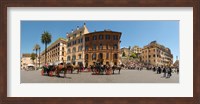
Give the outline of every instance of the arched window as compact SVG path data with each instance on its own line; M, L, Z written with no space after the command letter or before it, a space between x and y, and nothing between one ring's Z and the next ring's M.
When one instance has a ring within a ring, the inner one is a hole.
M116 52L113 56L114 59L118 59L118 54Z
M68 56L67 59L67 61L70 61L70 58L72 57Z
M82 51L82 46L79 46L78 49L79 52Z
M103 59L103 54L101 53L99 53L99 59Z
M73 47L73 48L72 52L76 52L76 47Z
M71 53L71 50L69 48L67 52L70 53Z
M79 59L82 59L82 55L80 53L78 56Z
M74 54L72 57L72 61L75 61L76 60L76 56Z
M85 59L88 59L89 58L87 53L85 56Z
M95 52L92 56L92 60L96 60L96 54Z

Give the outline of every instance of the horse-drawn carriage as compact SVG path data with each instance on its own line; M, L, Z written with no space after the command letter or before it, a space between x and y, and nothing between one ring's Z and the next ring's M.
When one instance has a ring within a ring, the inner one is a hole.
M53 64L45 65L43 66L41 71L41 75L45 75L52 76L56 74L58 76L60 76L60 73L63 73L64 75L65 77L65 75L69 70L71 74L76 70L77 70L77 75L79 73L81 68L78 66L73 65L69 63L67 64L60 63L57 65Z
M118 73L119 75L122 68L121 66L114 65L112 66L108 64L104 65L97 62L95 64L91 66L91 69L93 73L91 74L96 75L101 75L105 74L108 75L115 74L115 70L118 70Z
M45 76L43 75L53 76L56 70L56 66L54 65L45 65L42 67L41 74L41 75Z

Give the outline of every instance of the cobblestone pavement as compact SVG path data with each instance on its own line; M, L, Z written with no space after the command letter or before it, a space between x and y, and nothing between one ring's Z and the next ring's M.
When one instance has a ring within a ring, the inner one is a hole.
M145 70L140 71L138 70L121 70L121 72L120 74L108 75L92 75L92 72L82 72L78 74L66 74L67 78L58 77L54 76L53 77L47 76L42 76L39 70L37 71L27 71L21 70L21 83L179 83L179 75L176 73L172 73L172 74L171 78L163 78L163 73L161 74L156 74L156 72ZM59 74L62 76L63 76L63 74Z

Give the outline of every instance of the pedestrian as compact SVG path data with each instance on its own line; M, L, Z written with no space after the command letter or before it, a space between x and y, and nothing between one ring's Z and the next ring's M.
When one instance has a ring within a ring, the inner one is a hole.
M158 75L159 73L159 68L161 67L158 67L157 72Z
M155 66L153 69L154 73L156 70Z
M166 68L164 66L163 71L164 74L163 77L166 77Z
M170 78L170 74L171 76L170 72L171 74L170 67L168 67L167 70L167 77L165 78Z
M172 69L173 68L169 67L169 77L173 76L172 75Z
M161 67L158 67L158 74L161 74Z
M179 68L177 68L177 74L179 74Z

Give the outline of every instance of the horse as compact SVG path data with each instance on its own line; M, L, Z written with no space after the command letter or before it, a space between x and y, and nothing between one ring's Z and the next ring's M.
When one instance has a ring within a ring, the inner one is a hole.
M105 69L106 75L110 75L111 73L112 67L108 64L103 66L105 67Z
M44 65L42 68L41 74L44 75L45 73L49 76L53 76L54 71L55 73L56 67L55 65Z
M67 65L62 65L60 64L56 66L56 73L59 78L61 76L59 75L61 71L64 71L64 79L66 77L67 69Z
M72 74L74 70L77 70L77 75L80 71L81 67L77 65L74 65L70 63L68 63L67 65L66 63L67 70L70 70L71 71L71 75Z
M118 73L119 74L120 74L121 68L120 66L114 65L112 67L113 73L113 75L115 70L119 70Z
M102 64L98 63L94 63L96 64L90 66L93 73L94 74L104 74L105 70L106 70L106 66Z

